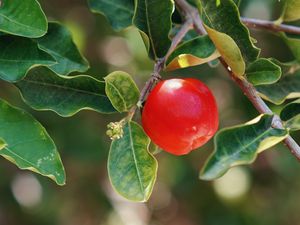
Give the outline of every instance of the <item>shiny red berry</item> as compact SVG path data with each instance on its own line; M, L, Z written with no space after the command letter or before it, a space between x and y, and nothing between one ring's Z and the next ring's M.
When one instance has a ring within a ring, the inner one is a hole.
M211 139L218 129L218 112L216 102L213 95L207 86L197 79L188 78L186 79L172 79L159 82L151 92L146 101L142 114L142 124L145 131L155 144L164 150L175 155L183 155L205 144L210 139Z

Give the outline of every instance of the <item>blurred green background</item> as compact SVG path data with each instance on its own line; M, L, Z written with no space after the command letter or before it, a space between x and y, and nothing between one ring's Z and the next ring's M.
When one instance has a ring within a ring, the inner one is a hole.
M0 97L31 112L46 128L55 141L60 152L67 172L67 185L59 188L50 180L30 172L18 170L15 166L1 158L0 163L0 225L247 225L300 225L300 178L300 164L282 144L261 154L253 165L233 169L222 178L212 182L199 181L198 176L199 169L213 148L212 141L200 149L186 156L176 157L164 152L158 154L159 168L157 182L149 202L145 203L130 203L115 194L108 181L106 165L110 141L105 135L107 123L121 119L122 115L103 115L93 112L83 111L70 118L62 118L52 112L37 112L32 110L23 103L16 88L4 82L0 82ZM95 15L90 12L84 0L42 0L41 4L49 19L61 21L73 32L75 42L91 64L91 68L87 73L100 79L108 73L115 70L124 70L133 75L140 88L152 71L153 64L148 58L141 39L136 29L130 28L118 33L113 32L103 15ZM204 81L212 90L218 101L220 120L220 128L246 122L258 115L246 98L228 77L222 67L212 68L206 65L196 67L167 74L164 77L196 77ZM242 16L272 20L280 14L281 3L276 0L243 0L240 7ZM288 61L293 58L284 43L276 36L267 32L251 31L253 37L258 40L257 45L262 48L262 56L273 57L283 61ZM281 108L270 105L276 112Z

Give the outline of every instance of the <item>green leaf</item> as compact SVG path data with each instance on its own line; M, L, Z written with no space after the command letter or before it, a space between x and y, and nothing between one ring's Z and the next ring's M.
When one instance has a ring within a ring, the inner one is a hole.
M286 105L282 110L280 114L281 119L285 122L284 123L285 126L293 131L298 130L300 130L300 99L297 99L297 100Z
M286 99L289 99L296 98L300 97L300 71L299 71L294 74L290 74L282 77L279 81L273 84L269 85L262 85L256 86L256 88L260 95L262 97L266 100L278 105L282 104Z
M0 138L6 143L5 147L0 150L0 155L15 164L21 169L27 169L53 179L58 185L65 185L65 173L63 165L58 152L54 143L46 131L44 127L29 114L21 109L13 107L3 100L0 100Z
M218 132L214 139L215 145L215 150L209 158L202 169L199 177L204 180L210 180L215 179L225 174L231 167L239 165L249 164L254 161L259 153L275 145L284 139L285 139L288 134L286 130L272 128L273 115L262 115L261 116L247 124L223 129Z
M294 21L300 19L300 0L285 0L285 4L283 10L280 20L286 21L287 22Z
M106 83L105 90L106 94L110 100L115 109L120 112L126 112L130 110L134 105L136 105L139 99L139 94L140 96L139 90L129 74L121 71L115 71L104 78Z
M33 38L41 37L46 33L47 29L47 20L44 13L41 8L39 3L35 0L2 0L0 8L0 31L11 34L21 36Z
M220 53L223 57L226 62L231 68L234 73L238 76L242 76L245 71L245 62L248 63L254 61L258 57L260 50L253 45L250 36L249 31L243 24L240 20L240 17L238 8L234 1L230 0L220 0L218 5L215 1L207 0L197 0L198 7L206 29L211 39Z
M128 200L142 202L147 201L151 194L155 182L158 165L156 159L149 153L148 148L150 143L150 139L146 135L141 127L136 122L127 122L124 127L124 132L123 137L112 142L108 160L108 171L110 180L112 185L117 192Z
M134 13L134 0L88 0L89 8L90 6L91 11L95 13L99 13L105 15L108 20L113 28L118 31L127 27L131 25L132 24L132 20Z
M202 64L210 61L215 59L220 56L219 55L214 45L207 35L205 36L201 36L193 39L189 41L185 42L176 48L175 50L170 56L167 61L168 66L167 64L166 70L169 71L181 68L185 68L188 67Z
M298 62L300 62L300 35L288 35L284 33L280 33L280 34L282 38L289 48L295 57Z
M246 71L247 79L254 85L272 84L276 82L280 79L281 75L281 67L272 62L271 60L263 58L260 58L255 61L249 65Z
M56 73L63 75L67 75L74 71L81 72L85 72L89 67L87 60L82 56L74 43L70 31L60 24L52 22L53 23L49 23L49 28L47 34L41 38L37 39L38 44L39 48L50 54L58 63L48 67Z
M290 61L286 62L282 62L274 58L270 58L269 60L279 66L280 66L282 73L282 75L291 74L300 69L300 65L297 60Z
M292 118L293 117L297 116L300 112L300 99L298 99L286 105L282 110L280 114L281 119L285 121L286 121Z
M0 78L7 81L12 82L18 81L18 80L22 79L31 68L41 65L51 65L57 63L50 55L43 51L39 49L36 42L27 38L20 37L9 35L0 36Z
M135 13L134 17L133 22L136 26L141 31L141 35L149 52L150 57L154 59L160 58L164 56L167 52L171 44L169 37L169 33L172 27L171 17L174 10L174 4L173 0L163 0L165 1L157 0L151 0L153 1L145 0L136 0L137 4L135 9Z
M60 76L56 74L49 69L44 67L40 67L35 69L34 69L21 81L16 84L22 94L23 98L28 105L37 110L51 110L62 116L71 116L83 109L88 109L103 113L109 113L116 112L105 93L105 83L97 80L89 76L84 75L74 76L75 77Z

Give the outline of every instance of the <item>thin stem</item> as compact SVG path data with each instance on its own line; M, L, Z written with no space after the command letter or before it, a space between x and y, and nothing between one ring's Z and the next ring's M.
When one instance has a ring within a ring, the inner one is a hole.
M166 55L163 59L163 63L165 63L165 62L171 54L176 48L182 40L188 31L192 29L193 23L194 22L190 19L187 19L185 23L183 24L178 32L174 37L172 40L171 46L170 47Z
M258 112L262 114L274 114L272 111L259 95L253 85L243 78L241 79L236 76L221 56L219 59L224 67L231 77L251 102ZM284 141L284 142L294 156L300 161L300 148L298 144L294 140L290 135ZM190 10L192 6L187 3L186 0L175 0L178 5L185 16L189 13L194 14L194 10ZM283 124L280 118L276 115L275 115L272 123L272 127L281 129L283 128ZM193 18L194 27L198 27L198 28L202 27L202 22L198 13L197 14L198 19ZM194 29L201 35L205 34L206 32L202 30ZM279 25L275 25L278 27ZM267 28L270 29L270 27Z
M152 89L156 83L157 81L161 79L160 73L163 69L166 61L170 54L175 50L178 45L182 40L188 31L192 28L193 22L193 21L189 19L185 21L185 22L177 33L172 40L172 42L168 51L164 57L157 60L155 63L153 72L151 76L145 85L141 92L141 94L138 105L141 106L146 99L149 93Z
M206 32L200 20L200 24L199 22L200 18L199 15L198 10L196 9L184 0L177 0L175 1L177 6L181 12L185 17L186 21L189 20L190 20L194 23L193 24L195 31L202 34Z
M135 113L138 107L142 107L142 105L145 101L148 95L156 84L158 80L162 79L160 74L164 67L167 59L170 55L176 48L182 40L188 31L192 28L193 22L191 19L187 19L180 29L176 34L172 40L170 47L168 51L164 57L157 60L156 60L153 71L150 77L141 91L140 97L137 106L133 107L128 113L127 120L131 120Z
M292 34L296 34L300 35L300 27L298 27L290 25L280 24L276 24L276 22L250 18L245 18L241 17L241 20L247 27L257 29L264 29L275 32L284 32Z
M292 34L296 34L300 35L300 27L289 25L283 24L279 24L275 23L277 22L258 19L241 17L241 20L247 27L257 29L264 29L275 32L284 32ZM198 20L198 22L194 23L194 27L197 32L199 33L203 33L204 29L202 24L201 22L199 23L200 18L198 12L198 10L196 9L184 0L176 0L176 3L178 7L182 12L185 17L192 17L194 22Z

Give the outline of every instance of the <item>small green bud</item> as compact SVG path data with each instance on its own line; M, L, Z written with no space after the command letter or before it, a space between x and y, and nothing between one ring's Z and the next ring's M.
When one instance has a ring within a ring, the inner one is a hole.
M124 121L122 120L119 122L112 122L107 125L108 131L107 129L106 134L111 138L109 139L114 140L119 139L123 137L123 129Z

